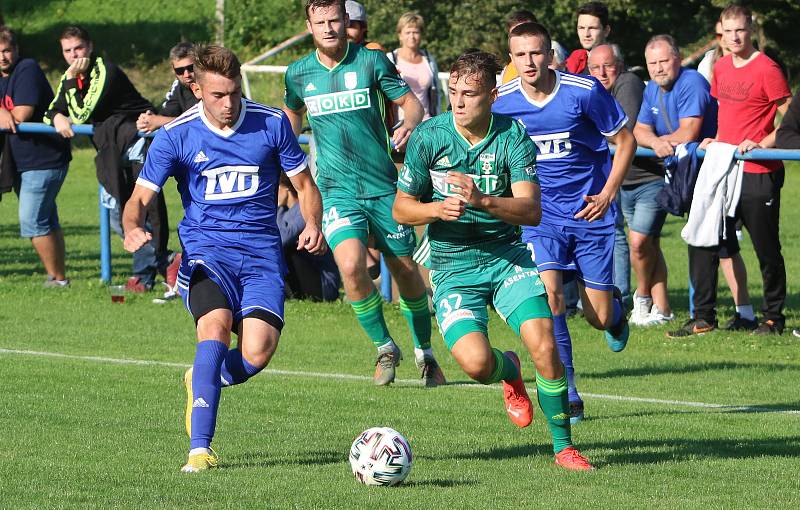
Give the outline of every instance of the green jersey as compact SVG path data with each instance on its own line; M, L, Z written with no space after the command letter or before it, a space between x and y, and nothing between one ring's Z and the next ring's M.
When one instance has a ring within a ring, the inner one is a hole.
M390 138L385 123L386 109L390 106L385 99L395 100L411 91L394 66L382 52L366 49L360 45L348 43L345 57L334 67L329 69L320 62L316 51L290 65L285 76L285 104L296 112L305 106L317 146L318 185L322 192L330 196L362 198L372 198L394 193L397 171L390 155Z
M448 112L428 120L415 129L409 142L404 166L401 171L397 186L403 192L419 197L424 201L440 201L449 196L456 195L445 181L448 172L459 172L469 174L484 194L501 197L512 197L511 183L522 181L538 183L535 168L536 148L521 125L509 117L493 113L486 137L473 146L456 130L452 114ZM431 249L430 268L437 270L459 270L485 264L506 252L519 238L519 228L490 215L487 211L476 209L468 205L463 216L456 221L436 221L427 226Z

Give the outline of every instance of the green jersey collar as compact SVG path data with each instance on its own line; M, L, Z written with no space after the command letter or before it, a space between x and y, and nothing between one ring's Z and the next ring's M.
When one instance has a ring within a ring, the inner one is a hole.
M317 49L314 53L316 61L324 68L329 72L331 72L338 68L348 57L351 44L350 41L347 41L346 51L344 55L340 61L335 65L333 67L329 68L319 60L319 50Z
M485 144L490 137L493 129L494 114L490 114L490 122L488 127L487 132L483 139L482 139L472 146L470 143L460 132L455 124L454 117L451 112L451 122L454 130L459 137L462 142L466 145L467 150L472 150L477 148Z

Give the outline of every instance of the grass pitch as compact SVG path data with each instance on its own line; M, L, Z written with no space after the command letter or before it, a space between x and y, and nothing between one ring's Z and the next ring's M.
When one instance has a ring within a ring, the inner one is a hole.
M223 463L219 471L192 476L179 473L188 444L183 428L184 395L180 377L194 356L193 321L177 301L156 306L149 296L129 296L123 305L113 304L99 278L96 184L91 150L78 150L58 202L68 250L69 289L42 289L44 274L28 241L18 238L16 197L5 194L0 205L0 418L0 508L520 508L576 506L606 508L756 508L797 505L800 500L796 472L800 450L800 341L789 334L765 338L717 332L680 341L665 339L665 328L633 329L628 349L617 356L608 350L601 335L579 319L570 320L580 387L586 402L587 419L572 430L576 444L599 468L593 473L567 473L553 466L547 429L539 411L531 427L517 430L504 415L500 388L470 384L446 352L436 331L433 345L450 382L463 383L430 390L418 387L408 332L397 308L386 305L387 322L408 357L398 369L399 383L390 388L374 388L370 382L374 352L346 304L287 303L286 326L277 355L268 370L247 383L224 391L215 444ZM415 456L411 475L403 486L388 489L363 487L352 478L346 456L351 442L364 428L388 425L408 436ZM789 283L788 326L797 325L797 287L800 208L792 198L800 191L796 165L789 165L784 193L782 231ZM679 236L682 221L669 219L663 241L669 262L672 301L681 320L686 319L686 248ZM750 290L754 303L760 304L760 274L747 238L742 244L750 274ZM495 316L490 329L495 346L523 350L511 332ZM114 283L123 283L131 262L114 238ZM181 217L173 185L168 185L173 224ZM721 321L731 314L730 295L721 291ZM524 355L523 372L530 381L534 368Z

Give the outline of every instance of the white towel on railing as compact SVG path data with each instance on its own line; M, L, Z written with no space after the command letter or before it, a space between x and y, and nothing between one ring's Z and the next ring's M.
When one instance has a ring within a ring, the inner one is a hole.
M706 149L705 157L700 169L694 190L692 202L687 223L680 234L687 244L699 247L709 247L718 245L720 237L728 239L724 220L726 216L734 216L740 198L742 179L742 165L733 158L737 147L730 144L713 142Z

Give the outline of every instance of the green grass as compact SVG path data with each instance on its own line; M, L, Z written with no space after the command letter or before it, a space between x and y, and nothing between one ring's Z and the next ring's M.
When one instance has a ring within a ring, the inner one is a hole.
M287 303L286 328L270 371L224 393L215 446L222 456L223 469L195 477L178 473L186 453L181 375L194 356L193 323L179 303L152 304L150 296L129 296L124 305L114 305L99 280L96 190L91 150L78 150L58 202L69 253L68 272L74 284L65 290L41 289L44 274L27 240L18 239L15 196L3 195L0 215L0 348L106 358L158 361L165 364L123 364L107 361L0 352L3 387L0 398L0 508L524 508L582 506L605 508L755 508L798 505L796 472L800 446L800 414L776 411L800 410L800 341L790 335L764 338L717 332L681 341L665 339L663 328L634 329L627 351L612 355L599 334L577 319L571 321L580 384L587 406L587 419L573 430L576 443L600 469L592 473L567 473L553 467L548 434L539 412L531 428L518 430L505 418L499 388L468 384L425 390L413 384L417 375L409 356L399 368L400 383L390 388L374 388L369 381L374 353L346 304ZM348 446L360 431L376 424L394 427L409 437L416 458L407 485L390 489L368 489L352 479L347 461ZM799 165L790 165L784 190L782 234L789 278L789 326L797 325L798 295L793 282L799 271L800 206L792 199L800 190ZM669 262L672 301L682 321L686 315L686 250L679 236L681 222L670 218L663 241ZM410 356L410 339L397 308L386 306L387 319L400 344ZM522 351L519 343L495 316L490 327L495 346ZM435 334L434 346L450 381L468 383ZM749 240L743 243L754 301L760 303L760 280ZM114 282L123 282L131 261L114 238ZM622 400L619 396L735 406L721 408ZM181 215L172 184L168 186L173 224ZM362 376L364 380L303 375L305 372ZM721 292L722 319L731 314L729 294ZM527 357L522 368L528 379L534 372Z

